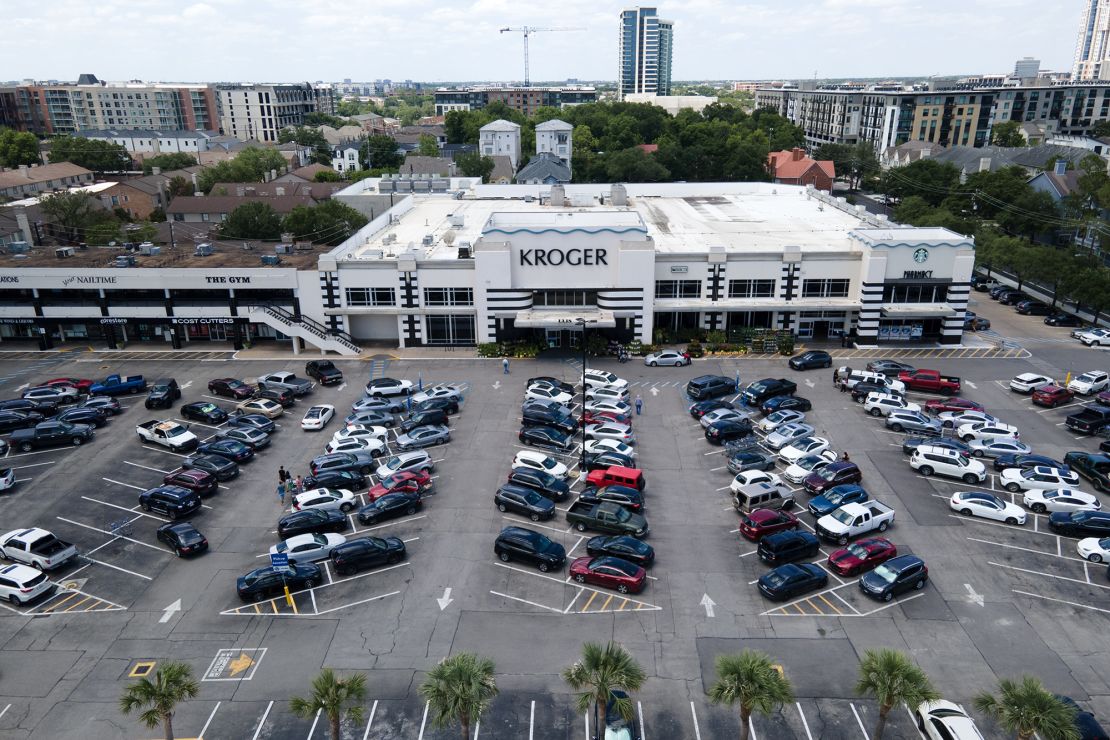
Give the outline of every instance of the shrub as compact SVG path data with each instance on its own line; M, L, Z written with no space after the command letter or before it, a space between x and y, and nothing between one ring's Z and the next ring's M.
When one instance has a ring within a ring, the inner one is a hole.
M728 340L725 332L720 330L714 330L706 333L705 340L707 344L725 344Z
M704 356L704 350L701 344L696 341L692 341L687 345L686 352L693 358L699 358Z

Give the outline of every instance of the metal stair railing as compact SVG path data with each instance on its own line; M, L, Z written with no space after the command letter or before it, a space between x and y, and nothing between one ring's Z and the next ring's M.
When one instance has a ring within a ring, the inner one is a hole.
M322 340L334 340L356 353L361 352L361 347L355 343L353 337L346 332L339 330L334 330L310 318L303 315L299 317L279 306L268 303L254 303L250 305L263 309L269 315L289 326L301 326Z

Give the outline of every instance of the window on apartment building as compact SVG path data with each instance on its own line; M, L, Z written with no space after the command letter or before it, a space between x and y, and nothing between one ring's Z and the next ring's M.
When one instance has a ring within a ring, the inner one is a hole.
M775 284L775 279L766 279L746 280L730 280L728 284L728 298L770 298L774 296Z
M473 306L473 290L469 288L424 288L424 306Z
M847 297L849 288L850 281L846 279L805 279L802 285L802 298L822 298Z
M701 281L695 280L664 280L655 282L655 298L660 299L697 298L701 297Z
M346 296L346 305L351 306L395 306L395 290L391 288L347 288L345 292Z

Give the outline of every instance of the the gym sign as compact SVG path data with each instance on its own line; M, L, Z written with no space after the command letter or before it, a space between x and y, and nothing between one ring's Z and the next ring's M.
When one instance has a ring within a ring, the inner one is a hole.
M607 257L607 249L598 248L545 249L539 248L520 249L519 256L521 266L560 266L564 265L579 266L592 266L603 265L608 266Z

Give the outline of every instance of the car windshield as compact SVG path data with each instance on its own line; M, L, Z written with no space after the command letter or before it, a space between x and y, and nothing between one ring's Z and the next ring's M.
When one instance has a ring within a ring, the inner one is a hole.
M207 413L214 411L217 407L211 403L205 403L197 407L199 411Z
M875 575L886 583L891 583L897 578L897 572L885 565L880 565L872 572Z
M765 576L769 585L773 587L779 586L785 583L787 580L786 576L779 572L773 571Z
M827 481L831 480L837 475L837 470L827 467L817 473L821 478Z
M853 556L860 559L866 559L868 555L867 549L858 544L852 544L847 547L847 552Z
M165 384L155 384L152 389L153 392L163 393L169 391L169 386Z
M831 516L837 521L846 525L851 523L855 516L854 514L848 512L843 509L838 509L837 511L833 512Z

